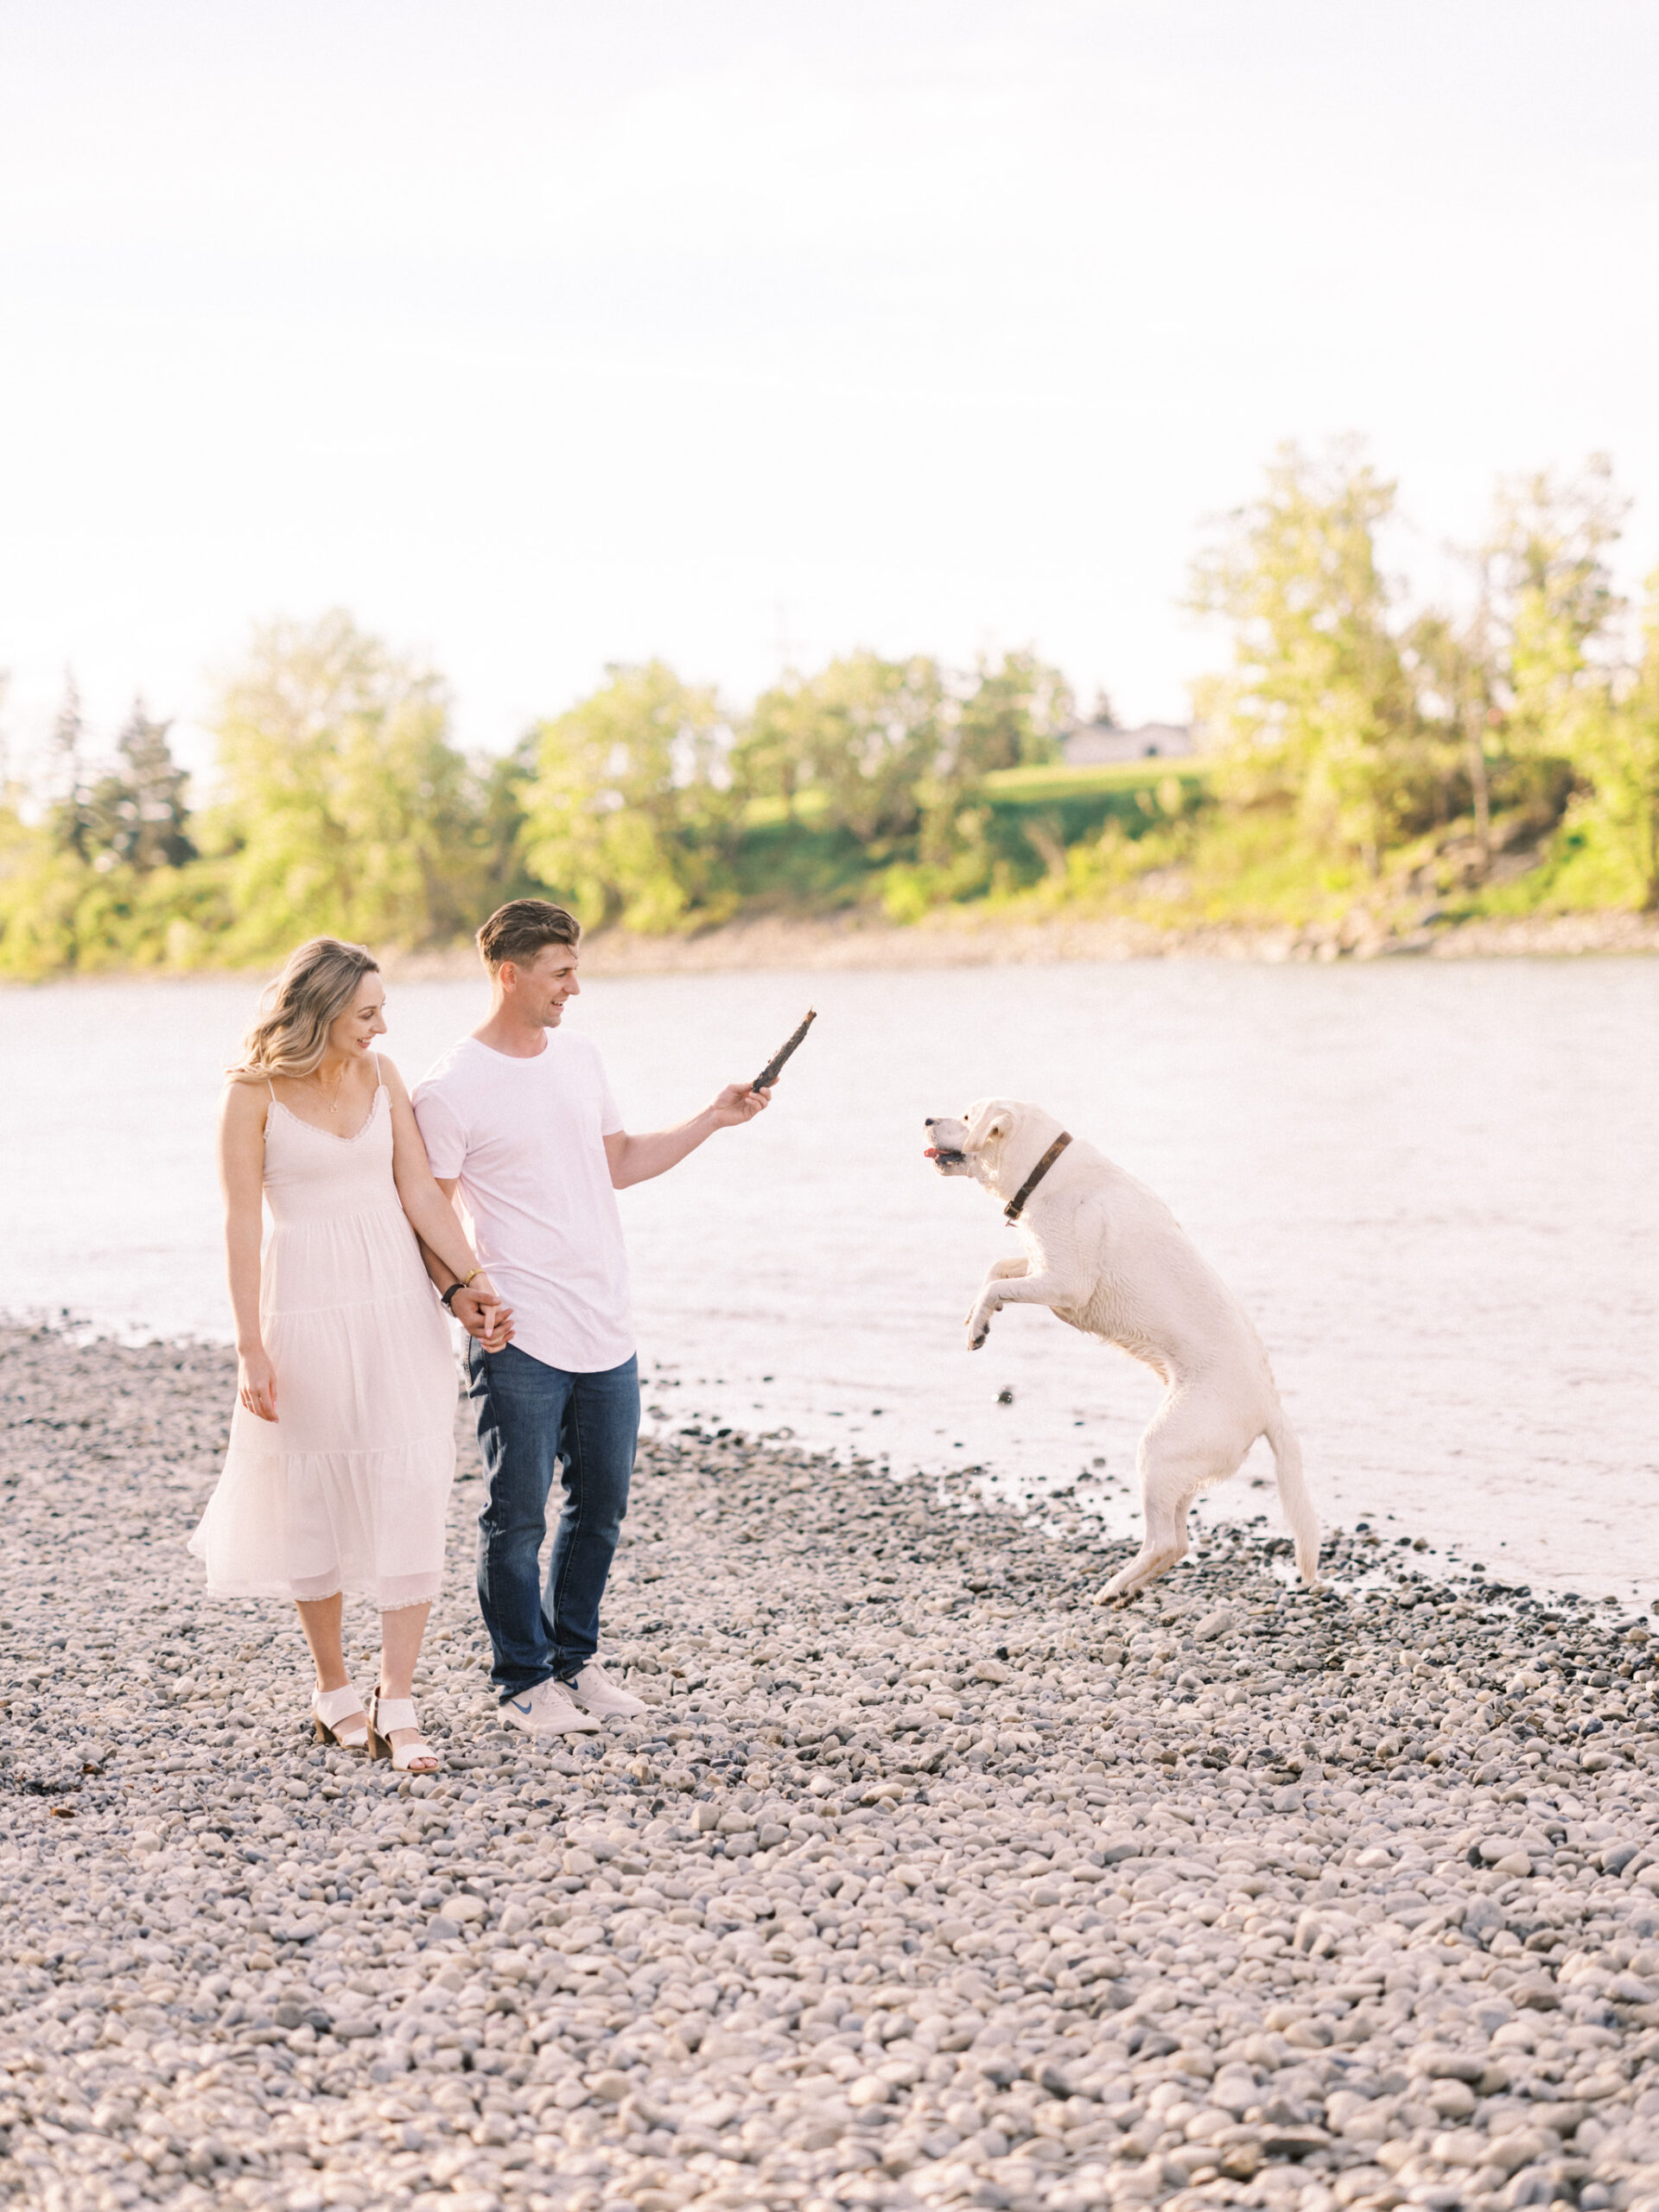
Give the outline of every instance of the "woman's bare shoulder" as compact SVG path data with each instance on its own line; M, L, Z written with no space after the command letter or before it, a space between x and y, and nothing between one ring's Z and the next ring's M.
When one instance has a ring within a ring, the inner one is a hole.
M220 1099L220 1120L226 1129L242 1131L264 1128L271 1094L265 1082L233 1078L226 1082Z
M378 1053L376 1057L381 1076L394 1099L401 1103L408 1103L408 1092L403 1078L395 1063L385 1053Z

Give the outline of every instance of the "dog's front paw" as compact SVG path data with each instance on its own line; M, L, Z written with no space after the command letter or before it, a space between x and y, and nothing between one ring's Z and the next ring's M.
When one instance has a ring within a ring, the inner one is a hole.
M994 1300L982 1300L970 1313L966 1321L969 1349L976 1351L982 1347L987 1338L991 1320L998 1307L998 1302Z

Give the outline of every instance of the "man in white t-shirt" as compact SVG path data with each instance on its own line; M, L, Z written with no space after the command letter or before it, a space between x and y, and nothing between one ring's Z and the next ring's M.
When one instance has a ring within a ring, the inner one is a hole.
M644 1703L609 1679L596 1656L600 1605L626 1510L639 1426L639 1396L626 1262L614 1191L665 1173L718 1129L753 1121L770 1097L737 1083L679 1128L640 1136L626 1133L594 1046L558 1030L565 1004L578 993L579 925L567 911L547 901L526 898L499 908L476 936L493 986L489 1017L427 1072L412 1099L434 1174L449 1198L459 1190L478 1256L512 1314L513 1340L498 1351L468 1342L469 1385L489 1489L480 1522L478 1586L505 1722L537 1734L596 1730L602 1717L641 1713ZM556 1472L564 1497L544 1586L538 1571L548 1500Z

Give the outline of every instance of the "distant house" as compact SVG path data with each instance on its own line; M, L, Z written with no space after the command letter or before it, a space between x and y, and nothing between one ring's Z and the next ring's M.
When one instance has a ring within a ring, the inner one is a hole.
M1060 742L1065 764L1075 766L1125 763L1149 758L1179 758L1192 755L1196 748L1192 726L1149 722L1130 728L1096 721L1076 726Z

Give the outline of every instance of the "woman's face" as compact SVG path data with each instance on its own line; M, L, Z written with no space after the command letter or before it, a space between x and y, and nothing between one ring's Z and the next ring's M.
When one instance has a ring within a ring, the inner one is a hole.
M331 1024L327 1038L331 1052L359 1058L370 1052L374 1039L385 1033L386 1025L384 1016L385 992L380 976L371 971L362 978L351 1007Z

